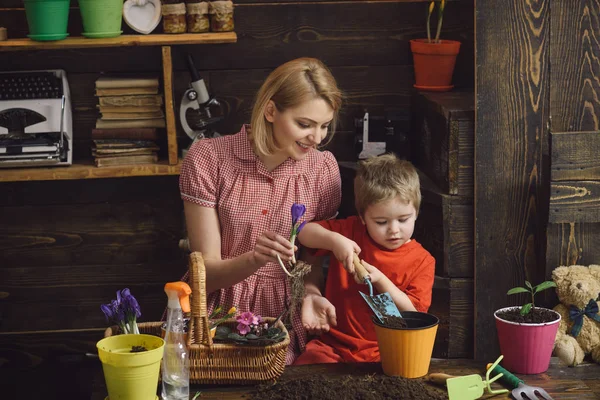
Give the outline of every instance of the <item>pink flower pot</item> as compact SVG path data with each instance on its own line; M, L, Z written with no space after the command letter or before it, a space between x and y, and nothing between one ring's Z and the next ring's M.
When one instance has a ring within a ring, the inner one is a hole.
M494 313L501 353L504 357L502 364L507 370L514 373L529 374L538 374L544 372L548 369L556 336L561 318L559 313L549 310L557 314L557 319L551 322L536 324L519 323L507 321L500 318L496 315L500 312L520 307L508 307L498 310Z

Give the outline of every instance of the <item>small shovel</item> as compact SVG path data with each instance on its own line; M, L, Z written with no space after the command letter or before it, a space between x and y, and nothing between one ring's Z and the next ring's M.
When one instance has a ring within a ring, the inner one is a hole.
M484 389L487 389L490 394L496 394L507 393L508 389L493 390L490 385L495 381L503 376L502 372L490 379L489 376L493 368L487 370L485 382L479 374L475 374L464 376L454 376L442 373L432 373L427 376L427 380L433 383L442 384L446 384L449 400L470 400L479 399L484 393ZM492 365L496 366L502 358L502 356Z
M362 297L363 297L378 319L382 324L386 324L386 317L390 316L402 318L402 315L388 292L373 296L373 287L368 273L362 264L361 264L357 254L354 254L353 262L358 279L369 286L369 295L359 292Z

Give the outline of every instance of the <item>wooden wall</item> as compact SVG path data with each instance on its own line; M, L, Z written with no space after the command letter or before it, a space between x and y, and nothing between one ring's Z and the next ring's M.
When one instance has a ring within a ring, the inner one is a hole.
M552 141L551 152L551 189L547 249L547 273L561 265L600 263L600 205L597 191L600 178L600 109L598 73L600 52L599 38L600 24L597 17L600 12L600 2L588 0L573 5L554 4L551 21L553 41L550 61L553 65L550 86L550 100Z
M548 189L548 136L547 127L549 119L549 58L551 38L550 0L516 1L477 0L476 27L477 44L476 53L475 196L475 358L489 362L497 358L499 350L493 314L497 309L522 302L523 298L505 295L510 288L523 285L525 279L538 283L544 279L545 271L543 252L547 219ZM554 2L552 4L554 14L559 3L567 3L562 8L571 7L572 2Z
M161 287L165 281L177 279L185 268L185 260L177 248L177 240L183 236L182 206L178 193L176 176L81 181L0 183L0 353L17 362L34 364L55 353L91 351L105 324L98 305L112 299L117 289L127 286L139 297L144 309L144 320L157 320L165 303ZM228 119L218 127L221 133L234 133L248 120L253 96L268 73L282 62L301 56L318 57L330 66L346 96L340 131L330 147L339 160L353 160L353 119L367 107L372 113L394 108L403 112L407 131L409 126L410 91L413 83L412 60L408 40L424 36L426 1L365 1L235 0L235 19L238 42L234 44L174 47L175 95L177 104L190 79L184 63L184 51L191 52L211 92L223 100L228 112ZM94 82L102 72L160 73L160 48L141 47L7 53L0 53L0 70L50 69L61 68L67 71L74 107L74 158L89 158L90 132L97 117ZM462 41L454 81L457 87L473 87L474 51L473 1L449 1L444 22L443 37ZM4 0L0 6L0 25L7 28L9 37L24 37L28 32L21 0ZM74 36L82 32L77 3L73 0L68 31ZM182 133L181 143L187 145L187 138Z

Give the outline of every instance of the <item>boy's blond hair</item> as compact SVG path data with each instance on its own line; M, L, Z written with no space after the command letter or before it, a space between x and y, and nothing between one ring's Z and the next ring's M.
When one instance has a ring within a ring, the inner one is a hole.
M274 102L278 111L283 112L288 109L293 108L307 101L317 98L323 99L334 111L334 116L330 126L328 142L332 139L335 130L339 111L342 101L342 95L333 76L328 68L319 60L312 58L298 58L282 65L275 69L267 78L258 92L252 112L250 138L253 144L255 152L260 156L273 154L277 149L274 139L272 125L264 116L265 110L270 100Z
M386 154L359 162L354 184L355 198L355 204L357 211L360 216L364 216L367 207L382 201L391 199L399 196L401 200L413 204L418 215L421 200L420 183L418 174L416 168L408 161L399 159L393 154Z

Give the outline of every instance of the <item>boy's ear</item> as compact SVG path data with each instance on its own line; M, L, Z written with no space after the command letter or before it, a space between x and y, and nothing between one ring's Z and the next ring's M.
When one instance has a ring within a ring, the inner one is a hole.
M274 121L274 117L276 109L274 102L270 99L265 108L264 114L265 118L268 122L273 123Z
M365 225L366 225L365 221L362 215L359 215L360 220L364 226Z

